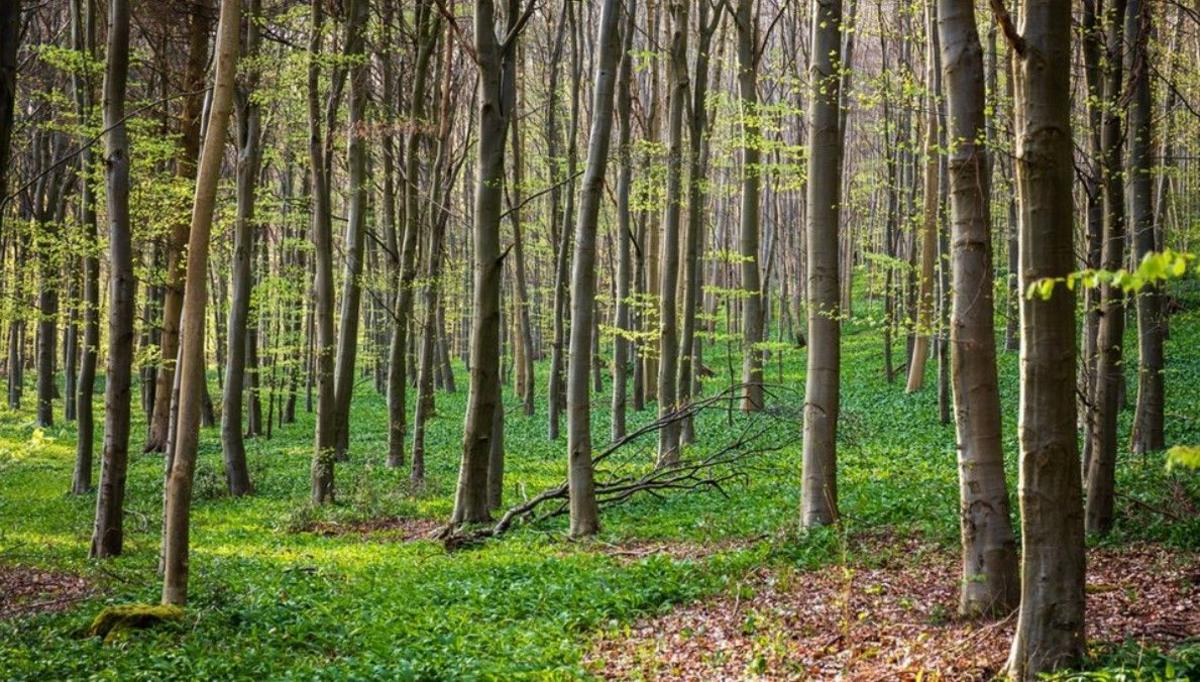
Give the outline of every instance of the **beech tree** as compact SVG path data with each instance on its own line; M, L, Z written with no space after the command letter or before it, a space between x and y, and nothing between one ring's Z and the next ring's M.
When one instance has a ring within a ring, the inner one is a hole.
M840 398L839 241L842 141L838 110L840 79L838 71L840 59L842 6L840 0L813 0L812 19L813 42L810 65L809 130L807 256L808 354L805 394L801 520L803 527L829 525L837 519L836 438Z
M1084 540L1079 457L1076 439L1075 370L1075 296L1066 286L1056 286L1047 298L1025 297L1021 302L1021 367L1022 389L1019 423L1022 590L1018 618L1006 671L1012 679L1028 680L1079 661L1084 647ZM1074 270L1072 181L1073 171L1070 114L1070 42L1063 39L1071 29L1071 6L1052 0L1024 0L1015 26L999 0L992 4L1015 55L1016 168L1020 216L1020 292L1043 280L1064 277Z

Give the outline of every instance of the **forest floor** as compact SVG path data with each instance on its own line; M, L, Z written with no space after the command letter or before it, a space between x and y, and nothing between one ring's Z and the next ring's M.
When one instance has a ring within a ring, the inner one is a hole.
M191 597L185 619L107 645L83 635L93 616L106 604L157 601L162 465L159 455L133 455L128 478L125 555L102 563L86 559L95 497L69 497L75 425L34 428L31 409L0 412L0 679L570 679L592 677L653 679L985 679L1003 661L1012 619L989 624L962 623L954 618L958 530L954 427L939 423L933 370L924 390L909 396L883 379L881 335L863 319L846 325L839 468L841 526L803 534L797 532L803 351L777 352L768 365L768 381L777 386L766 418L712 411L698 417L692 458L716 451L747 430L763 434L743 458L722 471L739 476L715 488L639 496L603 511L604 532L594 541L570 542L561 517L452 553L428 536L449 515L460 450L465 392L438 395L439 416L428 426L428 484L413 491L406 471L386 468L386 403L365 380L353 406L350 462L337 465L338 504L319 510L307 505L312 415L247 442L255 495L237 499L225 495L217 430L203 430L192 526ZM1118 480L1120 518L1111 537L1090 543L1088 679L1200 679L1200 473L1165 470L1162 455L1121 456ZM547 441L545 400L526 418L511 393L506 395L506 500L515 503L563 480L565 441ZM1171 325L1168 377L1168 442L1200 444L1200 296L1192 295ZM1015 493L1016 353L1000 357L1010 489ZM653 460L652 434L622 449L601 467L602 480L645 470ZM594 443L608 442L607 394L593 408ZM706 360L723 382L727 363L715 347ZM632 428L653 418L649 409L630 415ZM132 451L140 454L144 422L138 421Z

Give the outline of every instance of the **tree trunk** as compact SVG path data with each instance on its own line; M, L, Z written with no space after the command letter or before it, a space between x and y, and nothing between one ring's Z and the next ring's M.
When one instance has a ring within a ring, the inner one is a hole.
M475 0L475 51L479 76L478 151L474 225L474 282L470 353L470 384L464 428L463 452L451 524L482 522L490 520L489 494L489 471L500 390L500 292L503 263L500 248L500 227L505 165L506 134L515 88L512 78L516 36L511 34L519 22L520 0L508 0L506 39L502 43L496 36L494 0Z
M763 341L762 287L760 282L759 249L761 182L761 131L758 122L757 65L758 57L758 34L752 0L738 0L736 12L739 93L740 101L741 145L743 157L740 236L741 284L743 298L743 356L742 383L746 385L741 406L743 411L757 411L763 408L763 391L762 354L757 345Z
M668 6L671 19L671 39L669 55L670 84L665 207L663 220L659 288L659 346L657 394L659 419L666 417L677 410L677 380L678 330L676 298L679 264L679 230L681 217L683 161L683 116L688 104L687 98L689 85L688 66L689 1L671 0ZM680 429L677 421L671 421L659 430L658 465L668 466L678 462Z
M919 275L919 294L914 342L909 362L909 370L906 392L911 393L920 390L924 377L931 337L934 332L935 276L938 248L939 162L937 145L938 135L938 99L940 95L940 75L936 66L938 47L937 33L932 9L927 7L928 16L927 27L926 85L928 91L925 103L927 114L923 155L925 159L921 243L921 257Z
M1136 264L1158 249L1155 228L1152 181L1158 162L1152 158L1152 129L1153 107L1151 97L1149 40L1153 37L1152 15L1154 7L1146 0L1130 0L1126 31L1130 50L1130 68L1129 157L1130 208ZM1163 285L1152 282L1136 294L1139 360L1137 401L1131 440L1132 449L1136 454L1164 449L1164 350L1165 326Z
M610 437L613 442L625 437L629 365L634 359L629 335L631 331L630 289L633 273L631 245L632 233L630 206L633 180L632 173L632 138L633 37L635 25L635 13L628 12L623 28L621 58L617 79L616 114L618 121L618 159L619 170L617 190L617 257L613 375Z
M169 435L172 388L174 384L174 363L179 343L179 329L185 273L184 264L185 248L189 240L187 220L181 219L174 223L166 248L166 272L160 344L161 368L156 374L155 402L152 410L145 451L164 452ZM189 15L189 43L184 86L188 94L184 99L184 107L180 121L181 145L176 160L176 176L188 183L193 182L196 171L196 160L200 150L200 120L204 105L204 91L208 65L208 41L212 20L208 3L195 3Z
M187 273L181 322L179 414L175 433L174 450L165 500L163 604L183 605L187 598L190 509L205 379L204 334L209 242L228 123L233 106L240 25L240 0L222 0L216 47L215 81L202 155L199 163L187 252Z
M124 121L129 55L130 6L127 0L110 0L103 114L105 129L106 203L109 226L110 280L109 322L105 406L105 436L95 519L90 552L91 558L106 558L121 554L123 542L123 504L127 471L134 330L133 326L135 281L133 271L129 203L129 142Z
M586 171L581 185L578 221L576 225L571 291L571 309L570 362L568 372L568 481L570 516L570 534L574 537L590 536L600 531L592 459L589 371L591 364L595 307L597 226L611 139L615 87L622 43L619 28L621 5L620 0L605 0L595 41L599 52L595 75L591 126Z
M255 211L256 187L261 159L260 105L253 98L257 83L256 72L252 69L245 84L239 87L236 96L238 155L236 182L237 204L233 256L231 264L232 291L227 324L228 337L221 428L221 432L227 487L233 496L248 494L252 489L246 464L246 456L242 430L243 390L247 349L247 329L253 282L251 268L255 245ZM252 60L258 53L260 0L249 0L245 25L245 52Z
M1108 532L1113 522L1113 489L1118 441L1118 420L1121 403L1120 396L1124 370L1122 351L1125 323L1124 297L1119 287L1103 284L1100 289L1100 319L1097 340L1097 354L1093 394L1094 412L1088 450L1088 466L1085 472L1087 488L1087 529L1091 532ZM1104 120L1101 136L1104 219L1103 267L1114 272L1125 265L1126 221L1124 183L1122 170L1123 124L1119 101L1124 90L1122 59L1125 43L1123 32L1126 10L1126 0L1114 0L1101 18L1108 31L1106 42L1107 56L1103 63L1105 87L1103 96Z
M1021 302L1021 323L1020 494L1023 580L1019 615L1006 672L1012 679L1033 680L1043 673L1078 663L1084 651L1084 541L1075 402L1075 301L1073 291L1057 285L1048 299L1024 297ZM1017 61L1015 65L1016 159L1021 224L1020 245L1021 292L1045 278L1063 278L1074 269L1072 180L1073 176L1070 95L1071 44L1064 37L1071 32L1071 5L1057 0L1023 0L1018 25L1025 28L1024 35L1016 39Z
M307 102L310 133L309 145L312 182L312 236L314 244L314 291L315 305L313 319L316 334L312 341L317 389L317 413L314 450L311 474L312 503L319 505L334 502L334 461L336 445L334 371L334 345L333 312L334 304L332 264L332 222L329 184L321 126L321 112L319 98L320 55L324 25L324 1L312 0L307 77Z
M1004 616L1017 606L1020 590L1015 537L1012 529L1005 477L995 340L990 210L990 167L987 148L978 143L985 137L985 97L982 53L972 0L939 0L941 50L948 102L951 151L948 165L951 199L953 306L951 327L952 378L959 449L960 523L962 538L962 568L959 609L964 616Z
M836 456L836 433L840 396L839 245L842 139L839 121L839 88L841 0L813 0L812 31L813 41L810 66L809 149L807 192L808 225L807 230L808 252L807 291L808 313L808 352L803 443L803 467L801 525L806 528L831 524L837 519Z
M79 160L81 189L80 200L81 221L84 243L90 248L83 258L83 343L75 396L77 425L76 453L72 487L72 494L84 494L92 488L94 433L94 389L99 339L99 261L93 251L98 235L98 229L93 186L88 171L94 162L91 147L82 149ZM77 50L94 56L96 35L96 10L94 0L73 0L72 9L73 41ZM93 86L89 80L76 75L74 82L77 111L82 119L90 115L93 105Z

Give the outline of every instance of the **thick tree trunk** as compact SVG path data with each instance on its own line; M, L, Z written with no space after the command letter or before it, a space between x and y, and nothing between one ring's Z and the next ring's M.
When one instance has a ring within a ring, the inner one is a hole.
M677 410L677 383L678 329L676 299L679 265L679 229L681 220L683 161L683 116L688 104L688 64L689 2L685 0L671 0L668 7L671 18L671 39L669 55L670 84L665 206L663 219L659 289L659 305L658 412L660 420ZM659 430L658 465L668 466L678 462L680 429L677 421L672 420Z
M240 24L240 0L222 0L216 48L215 80L202 154L198 168L195 195L187 251L187 273L180 330L181 334L179 377L179 413L165 503L163 604L183 605L187 598L190 509L205 379L204 337L209 241L228 124L233 105Z
M108 347L106 376L104 449L90 557L104 558L118 555L122 553L124 500L128 454L134 330L133 326L135 281L133 271L129 203L129 142L124 121L129 55L130 6L127 0L111 0L109 7L108 45L103 108L105 129L106 203L109 224L110 284Z
M252 489L246 464L246 455L242 432L243 389L247 351L247 330L253 282L251 268L255 245L255 215L256 187L261 161L260 105L253 98L258 80L252 71L247 83L239 87L236 97L238 156L236 183L237 200L233 256L231 266L232 292L228 315L228 337L221 425L221 433L227 485L231 495L238 496L250 493ZM258 20L260 0L249 0L245 25L245 53L252 59L257 54L259 37Z
M1076 437L1075 370L1075 297L1065 286L1056 286L1049 298L1022 298L1021 308L1020 494L1023 580L1019 615L1006 672L1012 679L1035 680L1039 674L1075 664L1082 658L1084 643L1084 536L1078 449ZM1016 161L1021 222L1020 249L1021 292L1045 278L1062 278L1074 270L1072 181L1073 177L1070 95L1071 45L1064 37L1071 32L1071 6L1058 0L1023 0L1019 24L1026 32L1015 41L1019 55L1015 65Z
M950 154L948 165L951 199L953 302L951 332L952 378L959 449L960 521L962 540L962 570L959 608L962 615L1005 615L1018 605L1020 589L1015 538L1012 528L1005 476L994 324L994 290L989 206L991 177L987 149L978 142L985 137L985 101L983 60L972 0L938 0L941 52L948 98Z
M842 139L839 121L839 89L841 0L813 0L812 30L813 42L810 66L809 151L807 190L808 225L807 230L808 252L807 290L808 308L808 358L806 384L801 513L801 523L805 528L831 524L837 519L836 456L836 431L840 401L839 240Z
M594 81L592 126L590 131L586 171L581 185L578 221L575 227L575 243L571 287L571 309L570 362L568 372L568 481L571 536L578 537L595 534L600 528L592 462L590 383L595 306L597 229L611 138L615 87L621 48L619 25L621 0L604 0L596 41L599 52Z
M500 248L500 227L505 166L505 144L512 102L515 95L512 73L515 34L501 42L496 35L494 0L475 0L475 49L479 77L478 154L474 225L474 282L470 353L470 386L464 427L463 452L451 524L482 522L490 519L489 494L489 473L500 389L500 292L503 263ZM518 25L520 4L517 0L508 0L508 34Z

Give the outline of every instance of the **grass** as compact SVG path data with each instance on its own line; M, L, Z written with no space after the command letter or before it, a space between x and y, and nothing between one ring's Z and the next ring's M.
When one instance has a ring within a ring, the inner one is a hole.
M582 660L593 631L614 628L733 587L747 570L768 563L781 567L816 568L842 560L835 532L796 533L800 460L798 409L803 385L803 352L792 351L768 365L768 380L788 388L772 439L784 447L757 460L750 480L732 487L728 498L715 491L640 498L603 513L604 533L595 542L569 543L561 519L450 556L434 541L396 542L386 536L322 535L298 530L316 521L354 521L380 517L447 518L460 451L465 392L438 395L439 416L428 425L428 486L413 495L405 472L386 469L386 404L365 382L355 399L351 423L351 462L337 466L338 503L327 510L307 505L313 422L310 414L264 438L247 441L255 496L235 500L225 495L218 433L208 428L202 433L192 525L191 598L183 623L135 633L110 645L82 635L104 605L157 601L162 468L159 455L133 455L127 490L126 554L104 563L86 559L95 498L68 496L75 434L73 424L35 430L30 410L0 412L0 561L84 574L101 588L97 595L64 611L0 622L0 677L13 680L210 678L235 679L571 679L588 676ZM958 542L954 426L938 423L935 380L914 396L882 380L881 337L866 325L852 323L846 328L839 470L840 501L848 533L880 528L918 533L949 548ZM532 418L523 417L513 395L506 395L507 500L559 483L565 472L565 441L547 441L545 401ZM1168 349L1168 442L1200 444L1200 357L1200 314L1192 310L1174 317ZM1167 508L1171 493L1200 499L1196 474L1165 472L1161 456L1126 456L1120 462L1118 489L1152 507ZM1091 664L1097 679L1175 674L1200 675L1200 648L1173 651L1104 650ZM1128 509L1108 542L1154 541L1200 550L1200 518L1178 522L1140 507ZM604 552L608 544L646 540L710 543L756 537L703 559L674 559L664 553L625 561ZM1010 486L1015 490L1016 355L1001 355L1006 446L1010 455ZM701 449L723 445L730 431L725 414L710 414L697 423ZM652 438L618 457L611 467L630 468L651 462ZM594 443L608 442L607 396L592 406ZM650 411L630 414L632 426L651 419Z

